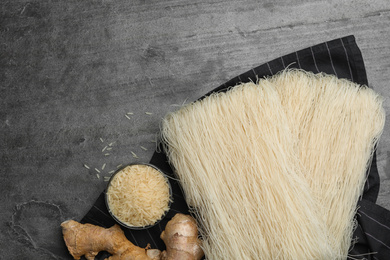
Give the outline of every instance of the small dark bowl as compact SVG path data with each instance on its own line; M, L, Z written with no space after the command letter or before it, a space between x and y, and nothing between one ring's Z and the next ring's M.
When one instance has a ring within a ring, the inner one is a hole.
M104 193L105 193L105 201L108 211L112 217L117 223L126 228L136 230L141 230L150 228L158 224L166 215L169 211L171 206L173 196L172 192L172 188L168 178L166 174L161 170L157 167L151 164L145 163L134 163L123 166L119 169L111 176ZM110 187L111 182L115 176L117 174L123 170L125 168L129 166L133 166L135 165L143 165L148 166L153 168L162 174L168 184L169 190L169 195L170 199L168 204L168 208L169 208L161 217L161 218L154 223L150 225L144 226L132 226L125 223L118 219L112 212L109 205L107 192L109 187Z

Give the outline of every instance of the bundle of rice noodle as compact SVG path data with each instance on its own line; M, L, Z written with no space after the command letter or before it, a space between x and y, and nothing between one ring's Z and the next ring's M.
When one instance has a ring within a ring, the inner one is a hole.
M365 173L376 142L383 128L384 114L379 96L367 88L362 88L348 81L320 74L316 75L302 71L288 70L268 79L259 80L257 84L248 82L235 87L224 93L216 93L182 108L164 118L162 128L162 135L168 157L179 179L187 201L198 221L203 243L203 248L208 259L346 259L351 241L357 200L361 194L365 179Z
M333 251L338 253L341 259L346 258L355 226L354 221L357 202L363 191L366 178L366 172L370 165L375 146L384 128L385 114L382 105L382 98L371 89L346 80L342 80L330 75L306 73L299 71L285 71L270 80L276 87L289 122L289 126L297 143L295 148L300 160L302 169L313 195L317 201L323 221L327 225L330 235L329 240Z

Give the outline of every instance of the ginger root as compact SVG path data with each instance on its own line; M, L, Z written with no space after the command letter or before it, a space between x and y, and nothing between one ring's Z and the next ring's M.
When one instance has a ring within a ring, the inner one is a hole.
M196 223L194 219L190 216L178 213L168 222L164 231L162 232L160 237L164 242L166 246L166 250L161 253L161 260L197 260L203 257L204 253L200 246L201 242L198 237L198 231Z
M101 251L106 251L113 255L107 259L109 260L160 260L160 251L156 249L144 249L134 245L127 239L119 225L115 225L109 228L105 228L90 224L82 224L72 220L68 220L61 224L63 235L67 248L74 259L80 259L84 254L87 260L94 260L96 255Z
M109 228L105 228L90 224L82 224L72 220L65 221L61 224L64 240L69 251L74 259L80 259L84 254L87 260L93 260L100 251L106 251L112 255L107 260L198 260L202 258L204 254L200 246L201 242L198 238L198 232L195 220L191 216L178 213L168 222L165 231L162 232L161 237L166 246L166 250L162 252L157 249L141 248L133 244L128 240L119 226L115 225Z

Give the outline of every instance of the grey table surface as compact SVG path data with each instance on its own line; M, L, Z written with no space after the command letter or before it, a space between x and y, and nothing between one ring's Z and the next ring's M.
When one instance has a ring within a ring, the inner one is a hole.
M0 100L0 176L1 206L0 259L71 259L65 249L59 225L65 219L81 219L107 184L104 180L117 165L134 162L148 162L154 150L162 116L184 103L192 101L228 80L256 66L285 54L322 42L353 34L363 54L370 85L385 98L384 105L388 119L390 114L390 4L389 0L367 1L309 1L305 0L281 1L237 1L141 0L130 1L120 0L48 1L5 0L0 2ZM378 147L377 159L381 182L378 204L390 210L390 129L388 121Z

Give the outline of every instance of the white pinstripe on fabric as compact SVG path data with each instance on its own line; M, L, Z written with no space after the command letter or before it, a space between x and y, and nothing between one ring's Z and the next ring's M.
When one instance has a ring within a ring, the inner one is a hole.
M364 233L378 242L383 245L387 248L390 249L390 246L386 244L382 241L378 239L372 235L366 232L364 232Z
M175 196L173 197L184 199L183 197L176 193L171 193Z
M170 210L178 213L182 213L182 212L172 208Z
M160 235L161 234L163 230L161 226L161 222L159 222L158 224L159 230Z
M139 244L134 235L132 232L128 232L131 234L132 238L136 245L138 245Z
M320 71L317 65L314 53L312 47L310 47L311 53L313 58L314 64L318 73L320 73Z
M111 216L106 214L106 213L96 206L94 205L93 207L95 208L101 213L107 217L111 218Z
M286 68L283 57L282 55L281 59L283 67Z
M369 190L370 188L369 178L367 176L366 181L365 187L366 186L365 188L364 186L365 190Z
M344 50L348 66L352 82L353 80L354 82L354 80L351 67L350 64L349 57L348 59L348 54L343 41L344 40L340 39L342 46Z
M94 223L96 223L101 226L103 227L107 227L105 224L98 220L94 219L92 219Z
M367 217L375 222L380 225L390 230L390 227L383 224L375 219L371 217L363 211L360 209L359 212L363 214Z
M335 75L336 75L337 78L338 76L336 70L334 66L333 61L332 59L330 50L327 42L325 42L325 45L327 49L329 56L331 65Z
M271 74L272 75L274 75L268 62L266 63Z
M365 191L370 190L370 182L368 177L370 173L369 170L366 175L367 175L366 178L366 183L364 189ZM371 169L373 160L373 155L370 159L370 160L368 164L368 169Z
M252 68L251 70L253 73L256 78L257 76L257 75L254 69Z
M152 241L154 245L153 244L153 248L157 248L157 245L153 238L153 237L150 233L148 229L146 229L146 230L148 234L151 239L151 241Z
M301 66L299 57L298 52L295 52L298 64L299 68L300 70L301 68Z

